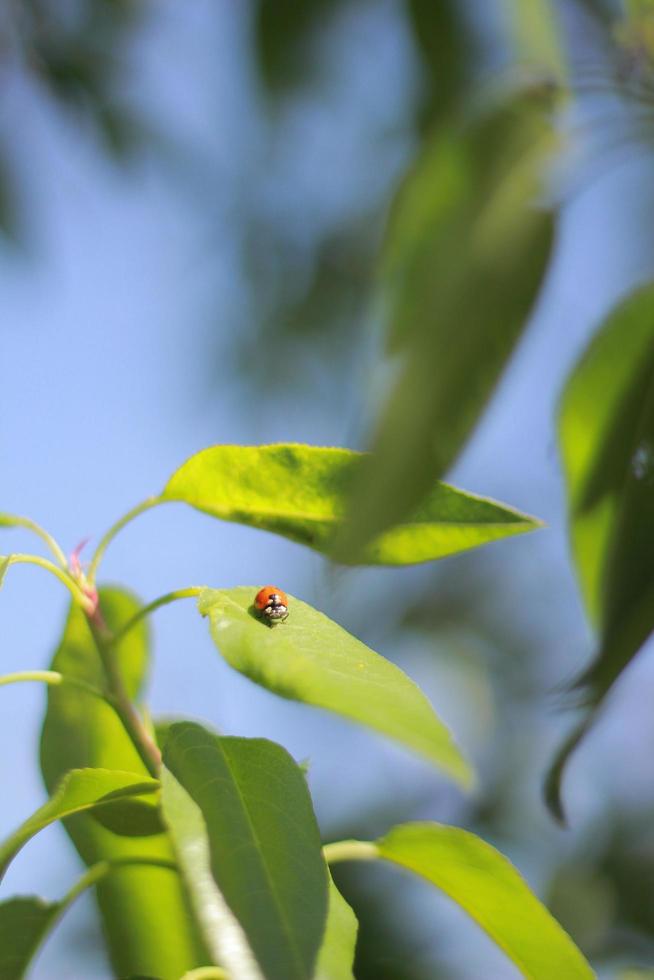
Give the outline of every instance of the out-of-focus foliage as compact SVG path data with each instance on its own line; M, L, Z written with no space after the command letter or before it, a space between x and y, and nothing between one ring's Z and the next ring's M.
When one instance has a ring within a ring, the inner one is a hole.
M77 113L81 123L91 121L103 138L107 149L118 156L123 155L139 137L143 124L130 117L132 110L122 97L128 61L128 45L139 21L139 5L131 0L82 0L78 2L58 3L53 0L25 0L19 3L9 2L0 16L0 40L5 54L12 54L20 64L45 86L58 102Z
M405 517L420 504L434 480L442 476L454 460L479 417L522 330L542 284L550 256L554 227L552 213L540 201L544 168L552 152L554 139L549 116L551 107L541 92L527 92L512 97L471 125L437 130L396 198L387 233L384 282L389 314L390 350L401 358L399 377L382 412L372 443L373 452L355 489L348 524L339 543L342 553L356 555L372 538Z
M654 480L654 287L650 286L631 296L610 315L570 378L562 400L560 430L567 481L574 552L589 613L599 630L599 653L578 683L591 707L595 709L654 628L654 566L654 510L651 503ZM563 763L593 719L591 712L555 761L548 785L548 799L556 812L562 813L558 793Z

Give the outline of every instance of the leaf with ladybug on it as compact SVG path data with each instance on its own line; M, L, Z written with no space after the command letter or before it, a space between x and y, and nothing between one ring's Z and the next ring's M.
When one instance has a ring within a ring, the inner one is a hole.
M319 611L294 596L288 596L288 619L276 629L265 629L257 600L261 591L254 586L230 589L204 589L198 600L199 612L209 618L212 636L220 653L233 668L274 693L286 698L329 710L387 736L425 757L465 788L473 782L473 773L448 731L416 684L398 667L375 652Z

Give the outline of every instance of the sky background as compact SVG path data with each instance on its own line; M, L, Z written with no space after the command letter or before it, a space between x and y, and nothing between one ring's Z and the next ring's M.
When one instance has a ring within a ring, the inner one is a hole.
M360 447L384 373L378 369L374 309L363 331L327 342L309 365L299 359L288 333L243 346L261 313L250 293L257 286L242 263L243 215L254 204L297 249L296 275L301 282L304 241L355 207L362 214L393 186L412 145L402 112L414 86L410 41L395 2L358 4L325 32L326 95L300 97L271 120L263 112L249 48L248 19L236 4L198 0L192 4L162 3L145 18L129 49L129 90L138 108L167 139L122 167L109 160L95 138L49 101L23 71L5 73L0 129L20 179L21 245L0 244L1 510L29 515L51 530L68 551L88 536L94 542L125 510L160 488L183 459L209 444L292 441ZM621 165L580 184L563 211L557 257L531 327L480 427L452 475L453 482L543 517L548 529L428 569L335 571L303 548L254 530L220 523L174 504L147 514L121 534L107 554L102 578L129 586L145 599L191 584L225 586L273 582L315 604L415 677L478 765L502 724L495 702L492 653L488 661L476 635L460 660L453 653L465 640L386 628L389 617L379 591L400 603L470 575L482 604L494 602L521 626L525 657L539 655L540 698L527 730L510 735L531 742L538 762L521 792L525 819L510 854L537 888L544 884L553 859L562 860L612 794L640 806L654 802L640 746L654 739L649 707L654 665L642 656L619 685L604 719L571 763L566 791L574 832L555 829L541 806L539 782L551 752L570 721L547 691L573 674L592 648L568 556L554 418L560 385L594 327L617 297L652 273L652 241L634 234L643 211L643 161L627 155ZM222 664L191 602L157 612L150 700L154 714L194 717L230 734L270 736L311 764L310 785L325 834L396 798L413 801L411 813L457 820L466 805L430 768L384 741L339 720L272 697ZM2 672L47 666L65 615L67 596L57 582L35 568L14 567L0 595ZM0 693L0 783L5 787L0 832L7 833L45 799L35 759L45 695L39 687L24 685ZM386 875L422 951L435 941L457 980L517 975L458 913L422 886ZM33 969L34 979L110 976L97 959L98 930L88 894L68 912ZM36 892L55 899L75 881L80 863L58 826L32 840L7 873L2 895ZM8 532L2 550L35 548L24 532Z

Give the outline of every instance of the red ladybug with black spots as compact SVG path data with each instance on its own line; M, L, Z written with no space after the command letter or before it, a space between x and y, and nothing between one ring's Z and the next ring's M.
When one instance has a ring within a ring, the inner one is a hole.
M285 592L273 586L265 586L259 591L255 597L254 603L255 607L264 620L271 626L285 621L288 617L288 598Z

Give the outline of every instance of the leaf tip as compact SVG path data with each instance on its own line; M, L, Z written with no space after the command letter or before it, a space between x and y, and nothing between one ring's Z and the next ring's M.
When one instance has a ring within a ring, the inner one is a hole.
M555 756L546 776L543 789L544 800L550 813L559 824L564 827L568 826L567 817L563 803L561 794L563 773L569 759L590 727L592 719L589 715L571 734L564 742Z

